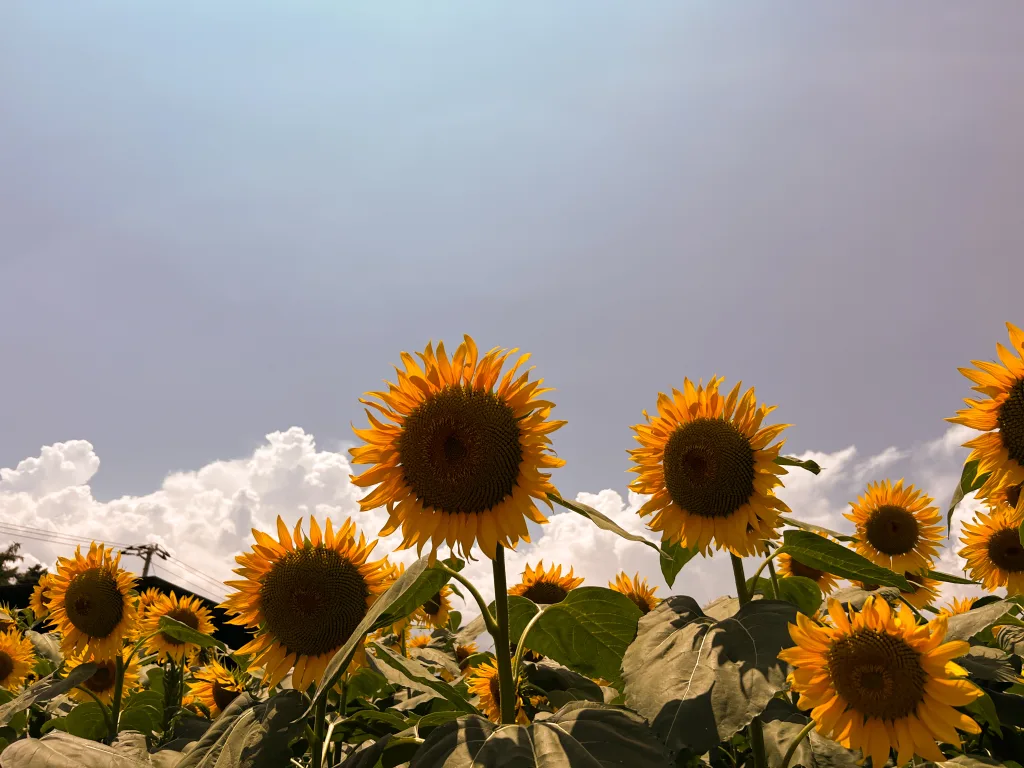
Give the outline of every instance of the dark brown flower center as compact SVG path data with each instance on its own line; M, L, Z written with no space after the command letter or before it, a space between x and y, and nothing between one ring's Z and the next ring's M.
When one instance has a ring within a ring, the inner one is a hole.
M896 505L882 505L870 513L865 528L866 539L873 548L886 555L893 556L905 555L914 549L920 539L920 526L916 518L910 511Z
M539 605L550 605L558 603L564 600L568 593L564 588L557 584L546 581L537 581L529 586L522 592L522 596Z
M699 418L677 428L667 441L663 461L666 487L673 502L687 512L707 518L727 518L747 503L754 492L755 463L753 450L748 439L728 421L718 418Z
M442 605L442 596L439 592L423 604L423 609L426 614L430 616L436 616L441 611Z
M0 650L0 685L6 684L8 677L14 672L14 660L4 651Z
M827 653L827 667L837 693L845 699L851 707L863 716L896 721L914 713L924 697L926 674L920 662L920 654L900 638L873 629L861 629L834 642Z
M119 587L114 573L108 569L97 567L87 570L72 579L66 590L64 605L68 619L73 626L84 634L94 638L107 638L122 620L124 609L124 596Z
M1005 490L1005 497L1006 501L1011 507L1016 508L1020 500L1022 487L1024 487L1024 483L1020 483L1018 484L1009 486Z
M1007 399L999 406L997 417L997 423L1003 445L1008 452L1009 458L1024 466L1024 379L1020 379L1010 388Z
M804 577L812 580L816 582L824 576L825 572L819 570L804 564L794 558L790 557L788 566L790 573L794 576Z
M366 598L369 594L366 582L356 566L334 549L319 546L290 551L274 564L264 579L259 594L266 630L292 654L315 656L337 649L346 642L367 612Z
M170 618L180 622L195 630L199 629L199 619L197 615L190 610L185 608L176 608L164 614ZM185 642L172 637L169 634L161 632L161 639L170 644L176 646L184 645Z
M240 696L240 691L225 687L218 681L214 681L211 687L212 697L217 707L223 712L239 694Z
M114 687L116 677L115 662L112 660L105 660L101 661L96 661L97 667L96 671L87 679L84 682L85 687L95 693L101 693L112 690Z
M455 514L475 514L490 510L512 494L518 480L523 451L520 441L521 434L514 410L492 392L461 386L451 386L429 397L407 416L397 445L405 482L425 507Z
M489 689L491 697L494 703L495 708L500 708L500 697L499 678L497 674L495 674L489 678Z
M988 554L991 561L1002 570L1013 573L1024 571L1024 548L1021 544L1018 531L1014 529L1002 529L991 536L988 541Z

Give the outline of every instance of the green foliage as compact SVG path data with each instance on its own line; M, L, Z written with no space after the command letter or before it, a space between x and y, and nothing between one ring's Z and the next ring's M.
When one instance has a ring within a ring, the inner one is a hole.
M999 600L970 610L964 613L951 616L948 620L946 640L968 640L997 623L1012 610L1016 610L1016 606L1010 601Z
M65 730L70 734L85 739L98 741L106 737L109 731L107 717L102 707L96 701L89 701L76 705L67 716L65 722Z
M547 607L536 621L525 639L528 648L589 677L602 677L613 682L621 679L620 670L623 654L636 635L641 612L629 598L613 590L600 587L581 587L570 591L562 602Z
M95 663L89 662L78 666L74 669L63 679L58 679L52 674L32 684L22 693L10 701L0 706L0 726L5 725L16 715L33 704L45 702L67 692L93 675L96 669Z
M204 648L215 647L226 652L227 646L221 641L208 634L203 633L169 616L165 615L160 617L158 627L161 632L177 640Z
M796 457L784 456L779 456L775 459L775 463L782 466L791 466L800 468L817 475L823 470L814 460L804 460Z
M454 688L436 677L420 662L402 656L374 642L372 646L375 658L379 663L376 668L393 684L400 685L419 691L436 694L447 700L458 710L469 713L477 713L476 708L469 704L468 700Z
M979 464L977 460L972 460L964 464L960 481L954 490L947 513L947 536L950 530L951 518L956 508L965 496L980 489L988 479L990 473L977 474Z
M850 549L810 531L798 530L785 530L784 535L784 544L780 551L788 554L802 564L843 578L879 585L896 587L904 591L910 591L910 585L902 574L896 574L890 570L876 565L869 560Z
M788 749L808 721L808 717L786 701L776 698L771 701L762 715L764 739L769 768L779 768ZM790 765L811 768L854 768L858 766L859 754L846 749L813 731L797 747Z
M753 720L785 684L785 665L776 658L780 651L792 645L787 626L795 621L796 607L783 601L756 600L741 607L734 616L718 622L705 614L691 597L677 596L667 599L640 621L639 633L622 660L627 704L649 720L656 735L673 751L687 748L699 754L730 738Z
M539 719L529 726L499 726L478 716L466 716L435 729L412 759L410 768L574 768L578 766L609 768L616 766L643 766L647 768L670 768L672 762L663 745L655 738L642 718L625 710L591 702L571 702L550 718Z
M159 730L162 724L164 700L162 694L151 690L143 690L129 696L122 710L118 724L118 731L134 730L148 736Z

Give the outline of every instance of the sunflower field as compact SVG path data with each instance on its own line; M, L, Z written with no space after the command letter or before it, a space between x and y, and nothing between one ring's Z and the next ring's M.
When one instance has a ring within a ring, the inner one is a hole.
M1010 345L997 345L998 362L977 361L962 371L977 394L950 421L977 430L958 488L944 513L921 488L879 477L850 506L851 535L806 524L777 495L788 473L828 469L782 453L784 424L766 424L776 407L758 403L754 390L716 377L657 395L657 410L634 427L630 488L647 499L638 512L660 543L630 533L593 508L560 497L548 471L563 465L552 449L554 401L513 349L481 353L468 335L450 356L442 344L402 358L393 383L363 400L368 420L351 452L363 511L385 507L389 521L374 535L355 519L277 519L276 531L253 530L251 549L240 555L222 607L252 640L234 649L217 639L210 610L193 596L139 589L117 553L100 543L62 558L36 587L28 607L0 606L0 767L5 768L302 768L676 767L1017 766L1024 764L1024 501L1024 332L1008 323ZM542 506L584 516L605 531L646 545L669 587L685 585L685 565L696 556L730 558L736 593L702 606L686 594L660 595L638 574L621 573L607 586L586 585L569 563L531 563L522 574L506 574L504 551L530 539L527 522L547 523ZM963 575L934 571L955 507L970 493L982 503L956 550L966 563ZM490 561L494 600L489 603L463 570L469 559ZM406 568L368 536L395 534L420 557ZM985 596L939 604L941 584L971 585ZM464 618L453 606L456 595L475 609Z

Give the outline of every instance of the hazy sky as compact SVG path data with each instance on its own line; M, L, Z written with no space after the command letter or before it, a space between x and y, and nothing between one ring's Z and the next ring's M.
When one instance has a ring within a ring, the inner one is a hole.
M57 440L88 439L104 462L91 484L97 499L151 492L169 472L252 454L267 433L299 425L330 450L351 439L349 423L364 420L356 398L388 377L400 351L470 332L481 345L529 349L568 423L554 445L569 465L555 477L564 494L626 487L630 428L661 390L716 373L754 385L788 423L789 451L836 451L853 444L867 457L888 447L938 439L969 385L955 370L973 357L991 358L1006 319L1024 324L1024 47L1024 3L1005 2L628 2L267 3L12 2L0 4L0 467L11 467Z

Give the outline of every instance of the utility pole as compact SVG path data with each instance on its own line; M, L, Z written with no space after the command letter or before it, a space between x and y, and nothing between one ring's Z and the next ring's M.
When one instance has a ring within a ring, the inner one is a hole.
M158 544L148 544L146 545L134 545L123 550L123 554L138 556L144 560L144 565L142 573L142 578L147 578L150 569L152 558L157 555L162 559L167 560L171 555Z

